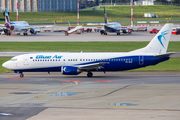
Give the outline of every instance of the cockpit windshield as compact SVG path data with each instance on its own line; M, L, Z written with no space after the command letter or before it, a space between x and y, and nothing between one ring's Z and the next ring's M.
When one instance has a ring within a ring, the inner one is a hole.
M9 60L11 61L17 61L17 59L13 58L11 59Z

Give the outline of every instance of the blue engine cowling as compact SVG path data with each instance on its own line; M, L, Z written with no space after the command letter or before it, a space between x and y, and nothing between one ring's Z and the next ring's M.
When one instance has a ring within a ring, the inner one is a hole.
M30 31L31 34L36 34L36 30L33 28L31 28Z
M69 66L62 66L61 69L63 75L76 75L80 73L80 72L77 67Z

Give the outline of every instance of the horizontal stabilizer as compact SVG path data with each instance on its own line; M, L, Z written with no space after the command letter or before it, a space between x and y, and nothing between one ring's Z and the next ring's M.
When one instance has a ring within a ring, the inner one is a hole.
M167 57L172 55L176 53L177 52L167 52L169 53L159 55L155 55L155 57Z

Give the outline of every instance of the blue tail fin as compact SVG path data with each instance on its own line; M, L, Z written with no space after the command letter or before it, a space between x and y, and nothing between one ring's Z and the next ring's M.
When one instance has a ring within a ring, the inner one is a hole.
M107 16L105 6L104 7L104 16L105 24L107 24L108 23L107 18Z

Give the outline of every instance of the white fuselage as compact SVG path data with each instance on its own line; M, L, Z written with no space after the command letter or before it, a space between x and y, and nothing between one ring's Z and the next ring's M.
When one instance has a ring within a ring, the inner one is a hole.
M21 55L14 57L10 60L4 63L3 66L9 69L16 71L27 71L25 72L42 71L59 71L57 70L58 68L60 72L62 66L71 66L79 68L81 66L85 65L89 65L99 63L106 63L102 66L104 71L118 71L137 68L142 67L153 64L158 64L155 62L158 62L159 58L157 59L154 58L154 55L150 54L140 54L140 55L129 52L123 52L125 53L120 52L116 52L112 53L108 52L100 53L63 53L58 52L56 53L47 53L27 54ZM149 59L153 59L152 61L146 62L144 61ZM97 72L102 70L102 68L97 68Z
M28 31L29 27L29 24L25 21L21 21L17 22L9 22L11 26L12 24L14 27L15 28L10 30L12 31L17 32L25 31Z

